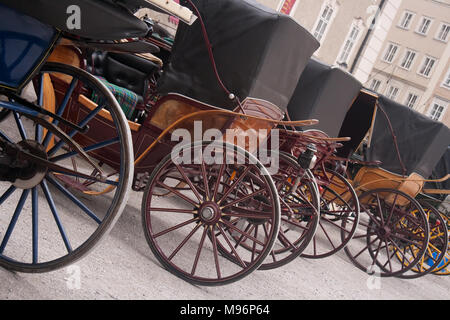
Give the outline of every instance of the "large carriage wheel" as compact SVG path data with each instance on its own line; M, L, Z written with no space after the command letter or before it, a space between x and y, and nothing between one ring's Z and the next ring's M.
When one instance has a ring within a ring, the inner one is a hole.
M429 228L426 215L418 202L407 194L395 189L377 189L364 192L360 197L361 217L357 231L351 242L346 246L345 251L355 266L365 272L372 273L382 277L399 276L411 269L421 260L427 249L429 238ZM402 259L396 258L398 253Z
M142 208L143 225L145 236L152 251L163 266L177 276L191 283L203 285L223 285L239 280L258 268L271 251L278 234L280 219L280 206L275 186L268 172L258 160L242 148L226 143L198 142L181 148L182 152L177 149L160 162L151 175L143 197ZM221 248L227 248L235 259L230 259L221 253ZM172 197L161 197L165 190L171 192ZM245 246L250 246L253 250L247 250Z
M3 161L7 161L15 151L19 160L2 166L2 181L0 185L0 265L21 272L47 272L67 265L81 258L94 248L113 226L126 204L133 171L131 164L133 158L130 131L123 113L114 97L101 82L83 70L62 64L47 63L34 80L39 105L46 107L53 102L55 111L61 118L50 119L36 112L29 114L24 110L31 110L15 102L12 121L1 123L0 132L3 142L0 151ZM114 148L114 155L119 161L113 177L107 177L106 167L94 157L104 151L108 153L109 148ZM79 191L79 179L94 181L93 188L103 189L107 186L114 186L112 193L101 196L93 196ZM99 103L95 109L82 113L77 102L81 91L87 94L97 94ZM98 119L107 123L111 130L111 136L98 135ZM56 78L68 81L67 85L60 88L59 95L55 95L52 79ZM101 140L83 139L86 134ZM98 114L108 115L108 121ZM83 134L78 131L83 126Z
M348 180L338 173L329 169L321 168L314 171L315 176L319 187L320 199L320 214L319 225L315 234L310 244L301 256L305 258L315 259L319 259L328 257L343 249L350 241L353 237L356 231L358 225L360 213L359 202L356 192Z
M421 203L421 204L427 217L430 229L430 238L428 246L424 256L422 258L410 271L399 276L400 278L411 279L421 277L428 274L438 268L442 263L448 248L448 232L446 222L437 209L425 202ZM411 261L414 256L413 256L404 262L407 266ZM411 245L411 251L416 252L420 250ZM396 256L398 259L403 260L401 255L397 252ZM414 211L412 214L415 215Z

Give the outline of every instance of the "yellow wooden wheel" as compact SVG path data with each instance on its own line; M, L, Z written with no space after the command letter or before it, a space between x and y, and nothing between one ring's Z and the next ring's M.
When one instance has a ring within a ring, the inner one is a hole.
M433 272L436 275L442 275L442 276L446 275L450 275L450 237L449 240L448 238L449 245L446 252L445 256L441 265L436 268ZM446 221L447 230L450 230L450 221L449 217L444 214L441 214L442 218Z
M445 256L448 252L448 234L447 223L442 217L438 210L437 210L432 206L424 202L422 205L428 221L430 229L430 239L425 253L415 266L408 272L402 275L401 278L418 278L436 270L438 267L442 267ZM412 258L418 254L419 249L412 245L409 250L410 250L412 255L410 259L403 259L399 252L396 253L398 259L407 266L411 263ZM411 212L411 215L415 216L418 212Z

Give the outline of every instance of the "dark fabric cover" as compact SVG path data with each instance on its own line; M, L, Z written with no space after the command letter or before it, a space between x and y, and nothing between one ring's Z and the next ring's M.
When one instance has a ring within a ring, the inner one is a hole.
M37 19L44 23L84 38L99 40L119 40L125 38L130 38L144 36L148 33L148 26L126 9L113 4L109 1L95 0L0 0L0 2ZM81 14L81 28L72 30L68 28L67 22L72 13L67 13L68 9L71 5L75 5L79 6Z
M440 122L434 121L428 117L402 105L380 95L379 104L387 114L393 127L394 132L397 138L401 157L407 170L406 174L417 173L426 178L430 176L433 170L446 151L450 143L450 129ZM374 127L372 143L367 152L368 160L373 161L380 160L382 163L381 167L389 171L399 174L403 173L395 148L392 135L390 131L386 118L380 110L378 110Z
M351 156L358 148L370 129L374 115L377 101L377 97L363 90L362 90L346 115L339 133L339 137L349 137L352 139L346 142L342 142L343 146L337 150L337 156L347 158Z
M249 97L264 99L285 110L305 65L319 44L313 36L291 18L267 8L251 0L193 0L204 20L212 46L218 70L223 82L228 89L242 100ZM217 81L213 71L203 37L199 19L191 27L181 23L176 35L171 60L159 82L159 91L163 93L176 92L222 108L231 109L235 107ZM191 7L185 2L181 1L184 6Z
M438 180L444 177L448 174L450 173L450 147L449 147L438 163L434 169L429 179ZM433 189L450 190L450 179L446 180L446 181L438 183L434 182L427 182L425 188L429 189ZM445 199L445 194L444 197Z
M362 84L350 74L338 68L334 68L315 59L310 59L303 73L300 78L292 98L288 106L288 111L292 120L317 119L321 122L313 128L326 132L330 137L337 137L347 112L362 88Z

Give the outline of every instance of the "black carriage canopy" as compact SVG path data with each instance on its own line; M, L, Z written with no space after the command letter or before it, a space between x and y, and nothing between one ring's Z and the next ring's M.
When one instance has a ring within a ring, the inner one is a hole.
M313 119L317 119L321 122L313 129L318 129L323 131L332 137L337 137L339 133L347 113L360 92L362 85L359 81L350 74L338 68L335 68L312 58L308 63L298 82L294 93L288 105L288 110L291 120Z
M194 0L193 2L199 10L206 26L219 74L226 88L242 100L248 97L263 99L276 105L285 111L304 68L314 51L319 47L318 41L305 29L288 16L269 9L251 0ZM159 82L159 92L164 93L176 92L215 106L231 110L236 107L217 81L203 37L200 21L197 20L192 26L180 25L175 38L171 61L166 67L163 75ZM181 1L181 5L190 6L186 1Z
M442 123L435 121L424 115L405 106L395 102L381 95L378 100L378 108L373 129L371 144L367 150L367 157L368 161L382 161L381 167L391 172L402 175L403 173L403 168L398 158L392 134L389 128L388 118L391 124L397 140L400 156L406 170L406 176L414 172L425 178L429 177L439 161L447 150L450 143L450 129ZM382 110L386 111L387 117L383 114Z
M432 172L431 176L429 178L432 180L438 180L444 177L450 173L450 145ZM427 182L425 185L425 189L433 189L446 190L450 190L450 178L445 181L441 182Z

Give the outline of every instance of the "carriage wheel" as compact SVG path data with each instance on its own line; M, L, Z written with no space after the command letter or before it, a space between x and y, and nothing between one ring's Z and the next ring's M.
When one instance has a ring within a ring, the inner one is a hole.
M328 257L343 249L354 236L359 221L360 211L358 198L351 184L343 176L338 173L328 169L318 169L313 172L318 182L320 197L320 214L319 225L315 234L309 246L301 256L305 258L315 259L319 259Z
M345 249L346 254L357 267L365 272L375 273L382 277L399 276L411 269L421 260L427 248L429 239L429 228L426 215L417 201L408 195L398 190L392 189L377 189L365 192L359 197L361 208L361 217L357 231L352 240ZM394 258L398 253L402 259Z
M422 206L427 217L430 229L430 240L425 254L419 262L410 271L399 276L400 278L409 279L417 278L426 275L433 271L441 265L444 265L443 260L448 248L448 234L446 222L438 211L432 206L426 203L421 203ZM411 245L411 250L416 253L420 250ZM412 262L409 260L413 257L409 257L409 259L404 262L407 265ZM397 252L396 257L401 260L403 257ZM414 216L417 213L413 212Z
M280 206L275 186L268 172L258 160L246 151L236 146L225 143L198 142L182 148L181 154L178 149L163 160L155 169L151 175L143 199L142 206L143 228L148 243L152 251L163 266L177 276L191 283L202 285L223 285L239 280L258 268L271 251L279 231L280 217ZM237 263L220 253L221 248L228 248ZM171 191L171 198L158 196L164 190ZM241 244L251 245L252 250L245 249ZM187 155L193 156L183 163L182 159ZM180 191L180 182L187 186Z
M39 105L45 106L49 99L54 101L56 112L62 119L50 119L41 115L34 116L26 113L27 108L14 102L13 121L1 123L0 135L9 147L2 146L0 153L3 159L8 159L10 150L21 149L20 158L27 160L2 166L2 182L0 182L0 202L2 214L0 218L0 266L20 272L47 272L70 264L86 255L113 226L120 215L127 201L133 170L130 164L133 158L130 131L125 118L116 100L104 85L91 75L84 71L70 66L54 63L47 63L34 80ZM106 172L100 177L99 161L92 156L108 148L113 146L119 163L115 177L106 178ZM73 120L73 114L79 115L77 103L80 91L98 94L99 102L96 109L82 116L80 121ZM95 182L95 186L100 189L111 184L115 190L106 196L93 197L78 191L74 186L78 179L89 179ZM101 112L110 116L108 124L112 129L113 135L95 141L82 138L96 130L95 122ZM54 97L55 91L45 85L55 76L66 79L70 82L60 94L61 100ZM75 129L71 129L63 120L71 121L87 130L83 134ZM14 174L9 176L4 173L9 167ZM73 160L78 163L77 170L73 166Z
M449 236L448 241L448 247L443 260L440 265L433 270L433 274L441 276L450 275L450 220L446 214L441 213L441 216L445 222Z

